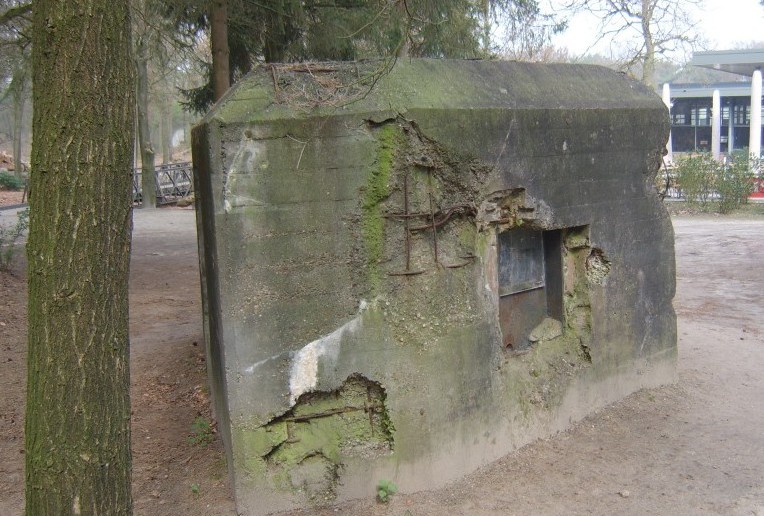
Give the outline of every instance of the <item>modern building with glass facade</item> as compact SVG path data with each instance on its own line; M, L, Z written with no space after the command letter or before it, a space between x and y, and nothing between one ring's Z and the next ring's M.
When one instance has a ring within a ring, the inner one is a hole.
M668 145L670 161L672 152L692 152L697 151L712 152L715 157L737 150L747 149L751 153L760 155L762 143L762 80L761 69L764 64L764 49L697 52L689 64L751 77L749 81L703 84L665 84L663 90L663 97L670 109L671 123L671 135Z

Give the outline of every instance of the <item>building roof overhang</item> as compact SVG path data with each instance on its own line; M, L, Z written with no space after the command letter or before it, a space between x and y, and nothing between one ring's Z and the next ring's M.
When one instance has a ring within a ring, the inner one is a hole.
M750 97L751 91L751 86L750 82L744 82L730 82L724 83L702 84L693 83L684 84L680 83L671 85L671 98L689 98L712 97L714 90L719 90L721 97Z
M689 65L708 68L751 77L755 70L764 68L764 49L745 49L743 50L705 51L694 53Z

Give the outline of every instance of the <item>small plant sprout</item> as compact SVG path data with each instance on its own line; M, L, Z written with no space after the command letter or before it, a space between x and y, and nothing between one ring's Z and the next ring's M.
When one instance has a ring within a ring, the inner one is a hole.
M214 439L214 430L212 422L208 418L201 416L197 416L191 426L191 434L188 439L189 444L205 446L211 443Z
M380 480L377 486L377 497L380 502L385 503L389 502L391 498L397 491L397 486L391 481L382 479L384 480Z
M195 484L191 484L190 488L192 493L195 495L199 495L200 493L200 487L198 483L193 483Z

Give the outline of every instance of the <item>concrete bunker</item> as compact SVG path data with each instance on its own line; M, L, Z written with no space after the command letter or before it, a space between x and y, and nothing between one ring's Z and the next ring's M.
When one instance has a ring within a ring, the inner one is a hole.
M213 397L240 512L251 514L372 495L377 481L386 478L411 491L444 484L534 439L558 431L584 415L639 388L673 380L676 353L673 240L669 219L652 186L667 133L666 110L659 98L639 84L600 67L487 62L411 60L381 75L376 63L269 65L246 77L194 130L194 156L205 328Z

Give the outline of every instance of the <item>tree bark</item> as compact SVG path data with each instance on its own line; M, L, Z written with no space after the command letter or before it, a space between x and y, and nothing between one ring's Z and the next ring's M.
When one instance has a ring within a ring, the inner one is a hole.
M152 143L149 119L149 98L148 57L145 40L141 36L136 45L136 68L137 118L138 140L141 159L141 174L142 208L156 208L155 151Z
M211 0L211 41L212 59L214 100L218 101L230 87L230 78L229 53L227 27L228 22L227 9L227 0Z
M26 480L26 515L31 516L62 515L128 515L132 513L131 489L128 306L128 273L132 220L131 177L134 130L134 71L131 52L128 0L35 0L33 15L33 137L29 241L27 247L29 272L27 409L25 426Z

